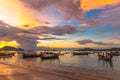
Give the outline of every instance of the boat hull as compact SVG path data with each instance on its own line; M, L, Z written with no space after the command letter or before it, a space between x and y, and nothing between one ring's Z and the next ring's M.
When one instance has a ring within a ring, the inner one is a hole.
M27 58L34 57L41 57L41 55L39 54L23 54L23 58Z
M71 53L74 55L88 55L88 53Z
M112 60L112 57L108 57L103 55L98 54L98 58L100 59L109 61Z
M43 55L42 54L41 59L58 59L59 57L59 55L57 54L53 54L55 55L45 56L47 55Z

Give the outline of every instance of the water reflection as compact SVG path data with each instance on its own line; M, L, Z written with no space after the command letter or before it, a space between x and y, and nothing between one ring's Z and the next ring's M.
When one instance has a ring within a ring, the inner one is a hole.
M113 70L114 69L113 66L114 68L113 62L111 59L110 61L98 59L98 66L106 69L110 69Z
M49 64L47 65L52 64L60 64L60 59L58 58L54 59L41 59L40 64Z
M5 61L11 59L12 59L16 56L11 56L13 57L0 57L0 60L4 60Z
M95 53L96 54L82 55L72 55L71 53L69 54L65 54L58 57L60 58L56 59L46 59L42 60L40 57L36 58L30 58L22 59L22 54L16 54L15 57L11 58L0 58L0 60L10 60L13 62L17 62L19 59L19 63L21 59L22 61L21 60L21 65L24 64L22 65L30 64L30 65L34 63L35 63L35 66L40 66L47 67L45 66L49 67L51 66L55 68L55 69L59 67L60 69L62 65L63 66L67 66L68 68L68 65L70 69L71 67L77 70L79 70L79 68L88 68L93 69L108 70L120 70L120 56L116 56L112 58L114 59L111 61L99 60L97 54ZM12 58L14 60L11 60Z
M57 61L55 60L60 61L60 58L52 58L50 59L41 59L41 62L48 61Z

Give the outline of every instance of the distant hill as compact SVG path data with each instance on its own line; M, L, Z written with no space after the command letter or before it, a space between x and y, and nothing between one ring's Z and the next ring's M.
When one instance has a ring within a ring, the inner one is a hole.
M120 50L120 48L112 48L104 49L100 49L88 48L53 48L42 46L37 48L39 49L37 50L49 50L47 51L52 50L57 50L70 51L75 51L73 50L78 51L113 51Z
M21 48L17 48L17 51L23 51L25 50Z
M82 48L84 49L78 49L75 51L95 51L97 49L86 48Z
M13 47L8 46L4 46L6 47L1 48L2 50L7 51L16 51L18 49Z
M119 50L120 52L120 48L116 48L104 49L93 49L89 48L85 48L83 49L76 49L76 51L114 51Z
M23 51L25 50L21 48L17 48L9 46L4 46L6 47L1 48L1 50L6 51Z
M39 51L44 50L42 51L46 50L44 51L48 50L46 51L53 50L58 50L71 51L75 50L76 51L115 51L119 50L120 52L120 48L116 48L104 49L99 49L85 48L53 48L41 46L42 47L38 47L38 50L41 50ZM4 46L6 47L1 48L1 50L8 51L25 51L25 50L21 48L17 48L9 46Z

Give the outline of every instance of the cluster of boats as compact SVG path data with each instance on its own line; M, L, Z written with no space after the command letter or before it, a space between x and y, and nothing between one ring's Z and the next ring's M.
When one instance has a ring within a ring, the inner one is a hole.
M27 53L29 54L25 53L21 56L23 56L23 58L35 57L39 57L43 60L44 59L58 59L60 55L68 54L71 53L73 55L85 55L97 53L92 51L78 51L64 52L64 53L60 51L46 51L44 52L40 52L40 54L32 53L34 54ZM120 56L120 52L116 51L112 52L108 52L110 53L106 52L105 53L99 52L97 52L98 53L98 59L105 60L109 61L112 60L113 56ZM16 53L3 52L1 53L0 54L0 58L10 58L16 55L14 54Z
M73 51L72 54L75 55L83 55L94 54L94 52L86 51Z
M55 59L59 58L60 55L69 54L70 52L66 52L64 53L60 51L54 52L50 51L52 52L42 52L39 54L28 54L24 53L23 56L23 58L36 57L41 57L42 61L44 59ZM85 55L92 54L94 53L88 52L82 52L78 51L74 51L70 53L74 54L72 55Z
M60 52L55 53L57 52L42 52L39 54L25 54L24 52L23 57L23 58L34 57L39 57L43 60L44 59L55 59L59 58Z
M73 55L88 55L90 53L86 52L72 52Z
M120 56L120 52L117 51L115 52L108 53L111 55L116 56Z
M0 53L0 58L10 58L16 55L14 54L16 53L12 53L2 52L4 53Z
M59 58L60 55L65 55L60 51L54 52L50 51L52 52L42 52L39 54L25 54L24 52L23 57L23 58L34 57L39 57L43 60L44 59L55 59ZM120 53L115 53L117 52L112 53L114 52L109 53L105 53L105 54L98 52L98 59L107 60L107 61L112 60L113 56L120 55ZM72 51L71 54L76 55L84 55L93 54L96 52L84 51ZM69 51L69 53L70 53L70 52Z

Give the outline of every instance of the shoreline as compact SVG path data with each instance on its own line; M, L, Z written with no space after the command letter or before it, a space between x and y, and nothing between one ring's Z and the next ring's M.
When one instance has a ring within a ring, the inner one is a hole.
M78 74L65 71L58 70L54 70L50 69L41 68L38 70L34 68L32 68L29 66L25 67L23 66L19 66L15 64L14 65L5 63L1 63L3 64L0 64L0 72L1 70L2 69L7 70L7 68L8 70L8 72L6 71L6 73L4 73L4 71L0 73L0 79L6 76L6 77L10 76L10 77L12 76L13 78L17 76L22 76L20 77L23 78L24 78L24 76L32 75L33 78L37 76L34 74L40 75L44 75L37 78L39 79L29 79L30 80L48 80L50 79L46 79L46 76L47 77L52 78L54 77L53 76L60 79L61 80L100 80L98 79L103 80L120 80L120 76L118 75L120 75L120 71L116 71L104 70L96 70L92 69L80 68L80 73ZM14 73L14 75L11 75L9 72L10 75L5 75L8 74L9 70L13 71L13 73L12 74ZM12 80L10 79L1 79L4 80ZM25 77L26 79L24 80L28 80L27 77ZM18 79L12 79L15 80L20 80ZM19 72L18 73L14 72L15 71ZM45 79L40 79L41 78L45 78ZM25 73L28 72L30 73ZM52 77L48 77L51 76L52 76ZM25 79L20 79L23 80ZM22 70L22 74L21 72ZM19 75L17 74L19 73Z

